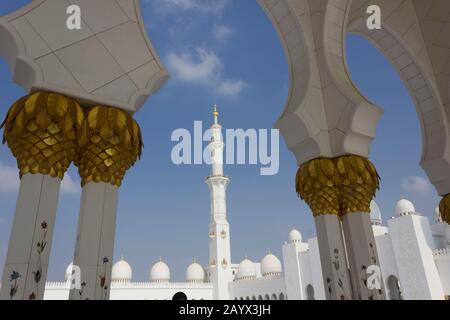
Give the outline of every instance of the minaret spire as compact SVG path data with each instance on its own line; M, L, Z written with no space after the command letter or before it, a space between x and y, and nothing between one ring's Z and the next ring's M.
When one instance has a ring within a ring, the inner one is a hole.
M214 125L218 125L218 121L219 113L217 108L217 104L214 104L213 108L214 107L213 115L214 119Z
M223 160L224 144L222 136L222 129L218 120L219 114L216 103L213 107L213 123L211 127L211 141L208 147L211 154L211 174L206 180L210 190L211 196L211 220L209 228L210 242L210 279L213 284L213 299L218 300L225 300L229 299L228 284L232 281L229 230L229 225L227 220L226 197L226 190L229 183L229 178L223 175Z

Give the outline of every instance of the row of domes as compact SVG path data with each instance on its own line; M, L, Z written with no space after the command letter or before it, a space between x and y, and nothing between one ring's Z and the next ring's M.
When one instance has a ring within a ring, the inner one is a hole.
M122 257L121 260L114 264L112 270L112 281L125 282L131 281L132 277L132 269L129 263ZM161 260L153 265L150 271L150 282L170 282L170 270L167 264ZM205 272L202 266L196 262L191 263L186 270L186 282L204 282L205 276ZM72 272L72 263L67 267L65 277L66 281L68 280Z
M169 282L170 278L170 270L167 264L161 260L153 265L150 271L150 281L155 282ZM186 270L186 282L204 282L205 278L205 272L203 267L198 263L193 261Z
M261 261L261 274L265 277L270 277L282 275L282 266L280 261L276 256L269 252ZM129 263L122 258L112 266L112 281L127 282L132 280L132 269ZM153 265L150 271L150 282L170 282L170 270L167 264L161 260ZM256 278L257 273L255 264L246 257L239 265L236 277L237 280ZM205 281L205 272L203 267L197 262L193 262L186 270L186 281L196 283ZM72 272L72 262L66 269L65 279L68 280ZM297 238L300 233L298 231L291 234L297 236L291 241L301 241L301 237Z
M269 252L261 261L260 268L261 266L261 273L263 277L276 277L281 276L282 272L282 266L280 260L276 256ZM236 276L236 280L255 279L257 276L257 272L255 264L251 260L246 257L239 265L238 270ZM300 233L295 233L296 237ZM300 239L301 242L301 236Z

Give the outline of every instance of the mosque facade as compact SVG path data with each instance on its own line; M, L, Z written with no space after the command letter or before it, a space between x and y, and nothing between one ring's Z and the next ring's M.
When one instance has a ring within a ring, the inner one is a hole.
M210 260L206 267L195 261L186 268L186 282L171 282L170 267L161 259L150 268L148 282L134 282L132 268L123 257L113 265L110 299L117 300L171 300L178 294L185 295L188 300L326 300L327 280L323 278L317 237L304 240L300 231L292 229L287 236L287 240L282 246L282 260L270 252L257 263L246 256L239 264L231 264L230 227L227 220L226 199L226 189L231 179L224 175L222 162L224 145L222 138L217 109L214 109L214 121L211 127L212 138L209 145L212 157L211 174L206 180L211 192L211 219L209 228ZM441 300L450 298L450 225L442 221L437 208L435 221L431 224L427 217L417 212L412 202L402 198L395 206L395 215L384 224L380 210L375 201L371 202L370 220L375 238L381 272L380 290L385 293L386 299L395 300ZM45 287L44 299L55 300L68 300L72 279L72 263L66 269L65 282L48 282ZM79 294L82 300L82 287Z
M247 258L237 265L231 261L231 230L227 218L226 191L231 179L223 174L221 128L215 111L211 142L212 172L206 181L211 193L211 213L208 233L210 258L205 266L195 263L188 267L185 283L171 283L169 267L161 260L151 268L149 283L133 282L131 266L123 259L112 266L119 189L126 173L141 156L142 134L134 115L164 84L169 76L147 34L140 8L140 0L78 1L86 14L78 31L66 27L68 3L75 1L34 0L16 11L0 18L0 56L8 63L14 81L28 93L11 106L3 123L3 139L16 159L21 181L1 282L0 300L83 299L167 299L184 296L188 299L326 299L330 300L443 299L450 297L450 97L450 69L449 16L441 14L450 11L449 1L375 0L369 3L378 7L385 18L380 29L367 28L367 0L258 0L276 30L286 54L289 76L289 92L284 111L275 124L298 164L295 191L309 206L314 218L317 238L303 240L299 231L292 230L282 248L282 260L270 253L257 263ZM383 109L367 99L354 83L347 67L345 43L348 33L356 33L365 37L391 62L409 90L421 124L423 152L420 164L441 198L435 222L415 211L414 205L404 198L397 203L394 216L384 224L373 200L380 185L377 169L370 160L369 153ZM61 182L72 162L78 168L82 189L73 265L80 275L80 288L71 288L73 269L63 283L47 283L47 276Z

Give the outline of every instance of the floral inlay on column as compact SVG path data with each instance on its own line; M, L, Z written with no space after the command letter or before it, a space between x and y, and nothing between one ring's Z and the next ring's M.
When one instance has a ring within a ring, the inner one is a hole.
M100 276L100 287L102 288L103 294L105 300L107 299L108 291L108 286L106 283L107 266L109 262L108 256L107 258L106 255L103 259L104 270L103 275Z
M86 286L86 282L82 282L81 285L81 289L78 291L80 296L80 300L84 299L83 298L83 295L84 289Z
M339 273L340 267L340 263L339 259L340 259L339 255L339 251L336 247L334 250L335 257L334 255L334 257L335 259L332 264L333 264L334 268L335 269L338 276L338 285L344 293L343 281L342 280L343 275ZM345 295L343 294L341 294L341 300L345 300ZM331 294L331 291L330 292Z
M21 274L20 273L16 271L12 271L11 275L10 276L10 281L11 285L10 292L10 299L11 301L16 294L19 286L19 280L21 276Z
M35 271L33 271L33 277L34 281L36 284L36 292L37 293L33 292L29 295L29 300L34 300L39 293L39 284L42 278L42 272L43 274L42 266L42 262L41 257L47 245L47 239L46 241L48 230L48 225L46 221L42 221L41 224L41 228L42 236L40 241L36 244L37 248L37 255L38 253L37 262L35 267Z

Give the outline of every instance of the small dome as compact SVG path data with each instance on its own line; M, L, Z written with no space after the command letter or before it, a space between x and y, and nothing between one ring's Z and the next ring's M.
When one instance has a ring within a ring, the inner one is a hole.
M370 218L372 225L382 225L382 219L381 212L377 204L373 199L370 204Z
M168 282L170 279L170 270L167 264L162 261L162 258L161 260L154 264L150 271L150 281L155 282Z
M238 280L247 279L252 279L256 278L256 270L254 265L252 261L247 258L245 258L239 265L237 274L237 278Z
M395 210L398 216L406 215L408 214L415 213L415 208L413 204L413 203L406 199L402 198L402 199L398 201L396 205Z
M70 278L72 274L73 262L71 262L66 269L65 274L65 281L68 281Z
M205 277L205 273L203 267L199 264L195 262L191 264L187 267L186 274L186 281L189 282L204 282Z
M114 264L112 270L112 281L131 281L132 277L132 269L131 267L122 257L121 260Z
M300 232L296 229L292 229L289 233L289 242L301 242L302 240L302 236Z
M269 252L261 261L261 272L264 277L278 276L281 275L282 271L282 266L280 261L276 256Z

